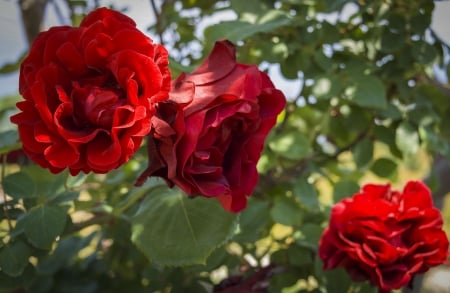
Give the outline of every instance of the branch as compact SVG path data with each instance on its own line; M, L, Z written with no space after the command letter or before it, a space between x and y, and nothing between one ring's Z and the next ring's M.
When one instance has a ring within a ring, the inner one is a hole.
M159 37L159 43L164 46L163 34L163 30L161 26L161 17L162 13L158 11L158 10L156 6L155 0L150 0L150 5L151 3L152 10L155 16L155 25L156 31Z
M13 229L11 221L9 214L8 208L7 197L6 192L2 191L3 197L3 208L4 214L8 224L8 227L10 231ZM5 176L5 172L6 172L5 168L6 164L7 156L6 154L2 156L1 169L0 183L3 183Z
M22 22L27 38L28 43L30 48L32 43L42 29L42 26L45 8L48 0L19 0L18 2L20 9L22 18Z

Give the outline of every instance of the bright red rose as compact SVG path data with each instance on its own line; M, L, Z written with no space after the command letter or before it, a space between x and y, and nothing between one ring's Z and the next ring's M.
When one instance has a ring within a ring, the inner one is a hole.
M167 51L161 46L156 44L136 28L134 21L121 13L101 7L87 15L78 28L65 26L52 28L40 34L34 42L27 57L22 63L20 71L19 90L25 100L16 105L22 111L10 119L17 124L24 151L34 162L56 174L68 167L72 174L93 172L104 173L116 168L125 162L136 152L145 136L149 134L151 127L150 121L155 112L155 104L168 98L170 87L170 76Z
M445 233L442 229L443 221L439 210L433 207L430 190L421 182L412 181L407 183L402 193L390 189L390 185L379 185L369 184L364 186L360 192L336 204L332 209L329 226L323 233L319 246L319 256L324 262L324 266L326 270L338 267L344 267L354 281L369 281L383 292L402 287L408 285L414 275L426 272L430 268L443 263L447 260L449 242Z
M276 122L277 115L283 110L286 101L283 93L275 88L269 77L255 66L236 63L234 46L228 41L217 42L212 52L199 68L189 74L183 74L173 82L169 102L159 104L157 117L153 120L153 130L148 140L149 167L138 180L137 185L141 185L147 176L161 176L171 185L175 184L190 195L198 195L218 198L226 210L238 212L246 207L247 196L251 194L258 180L256 167L267 135Z

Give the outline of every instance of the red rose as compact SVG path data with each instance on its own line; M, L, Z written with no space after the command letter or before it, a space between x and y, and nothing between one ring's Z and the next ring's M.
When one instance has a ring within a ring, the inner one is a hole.
M129 159L136 151L151 128L150 121L155 112L155 103L166 100L170 89L170 76L167 52L162 46L153 44L151 39L137 29L133 20L118 12L101 7L87 15L78 28L65 26L52 28L40 34L33 44L27 57L22 63L20 71L19 90L25 100L16 105L22 111L10 119L17 124L24 151L35 162L54 173L58 173L66 168L74 175L81 171L103 173L118 167Z
M157 117L153 120L153 130L148 141L149 167L141 176L136 185L141 185L147 176L161 176L171 185L175 184L190 195L199 195L218 198L226 210L236 212L240 211L246 207L247 196L251 194L258 180L256 167L267 135L276 122L276 118L285 106L285 98L281 91L275 89L269 77L255 66L236 63L234 46L228 41L217 42L212 52L199 68L189 74L183 74L173 82L169 102L159 104Z
M0 155L0 165L5 159L5 162L10 164L17 163L15 164L25 165L29 163L29 159L28 158L25 154L22 149L17 149L4 154Z
M365 185L359 193L336 204L332 209L329 227L324 231L319 246L319 256L324 262L324 266L326 270L338 267L344 267L354 281L368 280L383 292L400 288L408 284L414 275L426 272L430 268L443 263L447 260L449 242L445 233L442 229L443 221L439 210L433 207L430 191L423 183L411 181L407 183L402 193L391 190L389 185Z

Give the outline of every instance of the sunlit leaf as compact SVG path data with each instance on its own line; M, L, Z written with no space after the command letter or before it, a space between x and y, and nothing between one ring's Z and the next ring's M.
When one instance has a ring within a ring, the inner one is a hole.
M397 146L403 153L408 154L416 154L419 149L419 135L417 131L411 124L407 122L402 122L397 128L396 132L395 141Z
M210 43L222 39L227 39L235 43L239 41L261 32L269 32L289 24L292 20L289 15L281 11L275 10L269 11L259 19L257 23L252 23L238 20L234 21L223 22L207 28L205 31L205 39Z
M275 152L281 156L290 159L300 159L304 157L310 153L310 144L308 138L299 131L287 131L273 138L269 143L269 147Z
M313 87L313 93L315 97L323 99L329 99L339 94L339 93L342 89L342 83L337 76L333 75L328 75L330 76L322 76L316 79L315 83Z
M362 107L384 109L387 105L387 103L385 87L381 80L374 76L355 76L353 80L353 86L348 87L345 92L348 98L353 102L358 105Z

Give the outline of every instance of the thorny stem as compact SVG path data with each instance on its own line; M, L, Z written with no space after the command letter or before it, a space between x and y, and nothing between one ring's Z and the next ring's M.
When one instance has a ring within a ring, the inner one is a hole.
M3 197L3 208L5 217L6 217L9 229L10 230L12 230L12 224L9 215L6 192L4 190L2 191ZM1 175L1 179L0 183L3 183L4 181L6 169L6 162L7 158L6 154L4 154L2 160Z
M155 25L156 31L158 35L160 40L159 39L160 44L164 46L163 34L161 26L161 14L158 10L156 5L155 0L150 0L150 2L153 12L155 16Z

